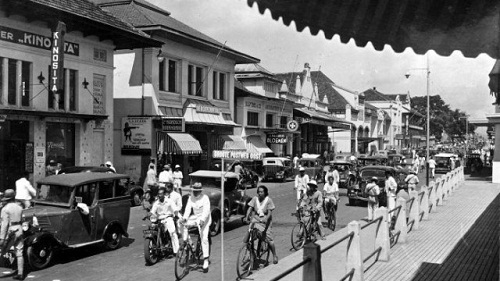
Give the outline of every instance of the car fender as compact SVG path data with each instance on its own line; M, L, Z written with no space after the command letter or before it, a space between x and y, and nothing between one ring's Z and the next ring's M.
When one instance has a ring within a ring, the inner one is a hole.
M116 228L120 231L123 236L128 237L129 235L123 228L119 221L111 221L104 229L102 238L104 239L110 229Z
M39 241L46 240L50 241L55 245L59 246L63 246L63 244L52 234L48 232L36 232L31 235L25 238L24 242L25 246L29 247L30 246L39 242Z

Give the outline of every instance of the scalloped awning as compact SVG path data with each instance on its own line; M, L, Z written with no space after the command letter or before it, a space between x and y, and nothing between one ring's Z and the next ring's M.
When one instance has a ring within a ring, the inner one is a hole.
M283 19L284 24L288 26L293 20L299 32L308 27L314 36L322 29L327 39L331 39L335 35L340 36L341 42L346 43L353 38L357 46L364 47L370 41L376 50L383 50L385 45L390 45L395 52L400 53L410 46L416 54L424 54L429 50L433 50L439 55L448 56L455 50L461 51L465 57L476 57L483 52L496 59L500 59L500 48L499 44L500 30L500 0L444 0L440 1L428 0L312 0L247 0L249 7L257 2L259 11L262 15L268 8L274 20Z

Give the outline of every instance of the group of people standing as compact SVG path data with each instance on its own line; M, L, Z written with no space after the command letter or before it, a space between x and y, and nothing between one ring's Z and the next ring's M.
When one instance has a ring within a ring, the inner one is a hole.
M144 191L144 194L148 194L153 197L158 193L158 187L165 187L165 183L172 183L174 190L180 194L182 194L182 189L181 191L183 177L183 173L180 169L180 165L175 165L173 172L169 163L163 166L163 170L157 175L156 167L154 163L149 163L149 168L147 172L143 187Z

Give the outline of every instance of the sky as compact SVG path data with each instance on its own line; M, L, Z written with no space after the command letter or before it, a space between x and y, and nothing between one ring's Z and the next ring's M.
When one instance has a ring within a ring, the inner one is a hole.
M496 61L484 53L475 58L465 58L458 50L448 57L443 57L430 50L426 55L416 55L410 48L398 55L387 44L383 51L376 51L370 43L365 47L357 47L352 40L346 44L341 43L337 34L330 40L326 39L322 31L313 37L308 28L298 33L293 22L287 28L281 20L274 22L268 10L262 16L255 5L250 8L245 0L147 0L170 12L172 17L230 47L260 60L260 65L273 73L301 71L305 63L309 63L312 71L320 70L337 84L353 91L361 92L374 87L380 92L386 94L410 93L411 96L423 96L427 95L426 84L426 71L428 58L430 73L430 95L439 95L453 109L464 111L472 118L485 118L485 114L494 113L493 98L490 94L488 86L489 79L488 75ZM410 78L406 80L405 73L410 73Z

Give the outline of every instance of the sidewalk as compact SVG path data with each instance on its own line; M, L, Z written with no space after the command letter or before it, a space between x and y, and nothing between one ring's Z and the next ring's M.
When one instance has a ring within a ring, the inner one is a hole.
M459 186L448 199L443 206L438 206L437 211L429 214L429 219L421 221L419 230L412 230L408 235L408 240L405 244L399 243L391 249L390 261L386 262L379 261L372 265L368 262L364 264L365 270L365 280L369 281L388 280L413 280L499 280L499 231L500 185L489 182L473 180L467 180ZM343 242L326 252L321 257L323 280L339 280L345 273L346 248L347 244ZM302 250L281 259L278 265L272 265L257 272L248 278L255 280L269 280L302 260ZM344 228L330 235L327 240L318 242L322 249L346 235L348 230ZM302 270L298 269L281 280L302 281ZM373 251L374 244L368 246L365 241L362 245L363 258ZM364 235L373 235L362 231L362 242ZM371 231L369 226L366 231Z

